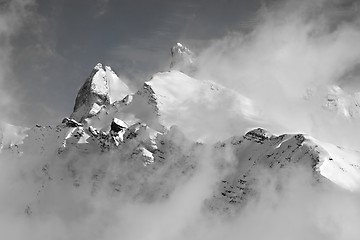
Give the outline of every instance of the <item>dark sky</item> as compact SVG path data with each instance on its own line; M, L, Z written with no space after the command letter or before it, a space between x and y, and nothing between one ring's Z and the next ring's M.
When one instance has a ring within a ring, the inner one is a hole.
M124 76L137 83L148 79L153 73L168 69L170 57L170 47L175 43L180 41L196 52L202 49L212 40L221 38L234 31L245 31L251 28L257 11L260 6L260 0L185 0L179 1L165 0L39 0L34 4L26 8L29 13L22 27L11 39L13 50L11 58L11 64L15 74L14 79L18 84L18 92L21 97L20 109L26 117L19 119L19 123L24 122L31 125L36 123L45 124L51 119L55 121L70 114L72 110L75 97L78 90L96 63L101 62L112 67L120 76Z

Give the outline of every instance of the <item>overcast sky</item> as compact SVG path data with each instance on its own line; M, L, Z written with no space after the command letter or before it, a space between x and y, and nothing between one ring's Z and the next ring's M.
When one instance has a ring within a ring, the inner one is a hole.
M29 2L26 6L22 18L22 25L10 37L12 50L9 59L14 75L10 78L17 86L16 93L21 100L19 107L22 115L21 119L17 119L17 124L45 124L69 115L72 110L75 97L78 90L96 63L101 62L112 67L118 74L134 81L142 81L148 79L152 74L163 70L167 70L170 58L170 47L178 41L183 43L195 51L202 49L213 39L219 39L234 31L248 31L254 23L255 16L261 5L260 0L185 0L179 1L169 0L39 0L33 3L29 0L10 0L10 1ZM2 14L6 14L9 9L9 0L1 0Z

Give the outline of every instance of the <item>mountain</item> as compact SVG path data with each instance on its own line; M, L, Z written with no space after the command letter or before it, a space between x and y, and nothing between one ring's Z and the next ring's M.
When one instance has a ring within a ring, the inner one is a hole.
M328 184L353 191L360 187L360 152L325 143L303 134L292 134L274 135L261 128L248 129L262 122L251 100L232 90L210 81L194 79L180 70L190 62L191 51L179 43L172 48L173 63L170 71L157 73L136 92L132 92L125 82L120 79L110 67L97 64L77 94L73 113L56 126L36 126L29 129L20 129L16 131L16 143L1 137L1 155L32 162L31 168L23 171L30 171L38 186L38 190L34 195L34 200L28 202L25 211L28 215L41 211L41 200L50 189L62 188L64 184L92 196L103 193L116 197L129 199L142 202L164 201L170 197L176 187L189 181L202 169L204 162L213 166L219 179L204 202L204 208L211 212L227 212L233 209L239 209L248 198L257 193L254 184L260 177L262 170L278 173L294 167L302 168L312 175L314 182Z
M79 91L76 99L73 113L71 114L71 118L77 121L83 121L85 118L90 117L95 115L99 112L101 108L109 104L122 99L127 95L131 94L131 92L127 85L122 82L119 78L112 70L110 66L103 66L100 62L94 68L90 75L86 80L84 84Z

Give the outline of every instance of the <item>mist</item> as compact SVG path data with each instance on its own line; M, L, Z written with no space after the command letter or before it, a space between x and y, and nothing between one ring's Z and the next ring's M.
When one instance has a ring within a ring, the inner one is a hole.
M11 62L12 60L12 47L11 40L13 35L21 28L23 21L30 13L25 9L32 4L32 1L22 0L13 0L11 1L2 1L0 4L0 106L2 110L0 117L0 123L4 120L10 121L10 117L17 113L19 105L19 98L15 98L14 95L18 86L16 85L16 81L13 80L14 76Z
M360 218L359 193L347 191L327 181L320 183L314 179L310 170L296 165L280 171L272 171L259 167L256 181L253 182L254 193L242 207L230 213L208 212L204 207L204 201L213 195L217 182L221 180L225 173L231 171L231 163L219 173L216 161L206 151L196 157L201 163L189 180L175 182L175 186L168 198L147 200L136 193L139 185L146 180L146 174L129 163L123 162L117 167L118 159L110 155L94 156L90 158L80 159L83 173L82 185L76 188L65 177L63 181L46 181L40 170L46 160L37 158L14 159L1 156L1 193L0 206L1 236L8 239L148 239L267 239L309 239L319 240L324 239L345 240L358 239L360 232L358 225ZM90 193L92 188L90 170L99 166L99 159L102 165L107 165L108 173L106 179L111 179L111 172L125 176L131 180L133 189L115 195L108 191L105 180L99 186L99 191L95 194ZM64 162L58 162L51 170L51 174L56 180L56 175L64 175ZM161 179L161 172L156 172L152 179ZM235 161L228 155L225 161Z
M360 192L345 190L328 181L315 181L312 171L300 166L291 166L280 171L258 168L256 178L252 184L254 194L241 207L230 213L208 212L203 203L214 195L217 185L227 173L231 172L237 160L231 152L224 155L222 161L213 157L210 147L204 147L195 155L196 169L185 179L167 176L167 168L158 170L145 170L141 164L121 161L118 155L111 153L86 156L71 152L63 159L53 158L52 151L41 156L34 153L20 157L14 152L0 154L0 237L11 240L74 239L172 240L263 239L355 240L360 239ZM360 62L360 48L356 47L360 40L360 20L355 1L306 0L302 1L289 0L264 4L257 14L257 23L250 32L234 32L223 38L212 42L199 56L196 77L214 81L232 89L252 100L259 115L253 127L264 127L274 133L304 133L333 144L360 150L360 144L356 133L360 132L359 119L347 117L339 112L329 111L322 106L328 87L341 84L345 95L360 91L355 85L358 81L356 69ZM16 116L21 116L19 109L21 98L13 98L18 86L10 80L16 70L11 67L11 39L28 15L32 1L13 0L0 4L0 105L1 109L0 122L10 122ZM160 199L151 192L145 197L138 192L147 184L156 188L160 179L167 183L173 181L168 196ZM104 184L119 176L127 183L125 192L115 194ZM69 162L80 169L82 186L75 188L70 179ZM94 169L101 169L107 173L99 183L95 194L91 177ZM45 166L51 162L51 181ZM9 134L22 135L23 131L17 132L11 129ZM189 147L184 144L181 149L186 152ZM168 155L170 160L180 156ZM221 125L221 119L217 115L216 120Z
M197 78L210 79L236 90L252 100L260 112L260 118L265 119L260 125L275 133L288 132L300 132L309 134L322 140L353 148L359 148L359 142L353 133L360 130L358 119L352 119L338 111L332 112L324 108L326 94L333 85L341 85L345 95L359 91L359 87L355 83L359 82L359 76L356 72L356 68L359 64L360 49L356 47L360 39L360 31L358 5L357 1L328 1L322 0L310 1L276 1L272 4L265 5L258 11L257 24L253 31L247 34L235 32L220 40L214 41L212 45L200 54L199 60L200 64ZM345 76L351 75L352 79Z

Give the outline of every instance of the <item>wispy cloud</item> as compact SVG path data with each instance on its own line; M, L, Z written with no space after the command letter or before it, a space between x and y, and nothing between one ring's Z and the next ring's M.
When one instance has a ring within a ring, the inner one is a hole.
M23 22L29 14L28 9L31 4L33 4L33 0L11 0L7 1L2 1L0 4L0 74L0 105L1 111L0 118L0 122L3 120L7 120L8 117L16 112L19 104L20 96L15 96L14 93L17 87L14 79L13 70L11 67L11 56L13 48L11 41L12 36L15 34L22 25Z
M263 114L263 118L274 123L272 130L280 132L289 131L299 131L342 144L360 148L351 132L360 128L358 122L345 119L325 111L322 107L327 87L338 83L346 73L359 64L360 50L355 47L360 39L359 14L356 1L342 1L318 0L316 1L278 1L268 6L264 5L258 16L258 23L250 33L235 33L219 41L214 42L212 46L203 52L200 58L200 67L199 77L216 81L235 89L254 100ZM315 95L309 102L304 100L308 91L313 91Z

